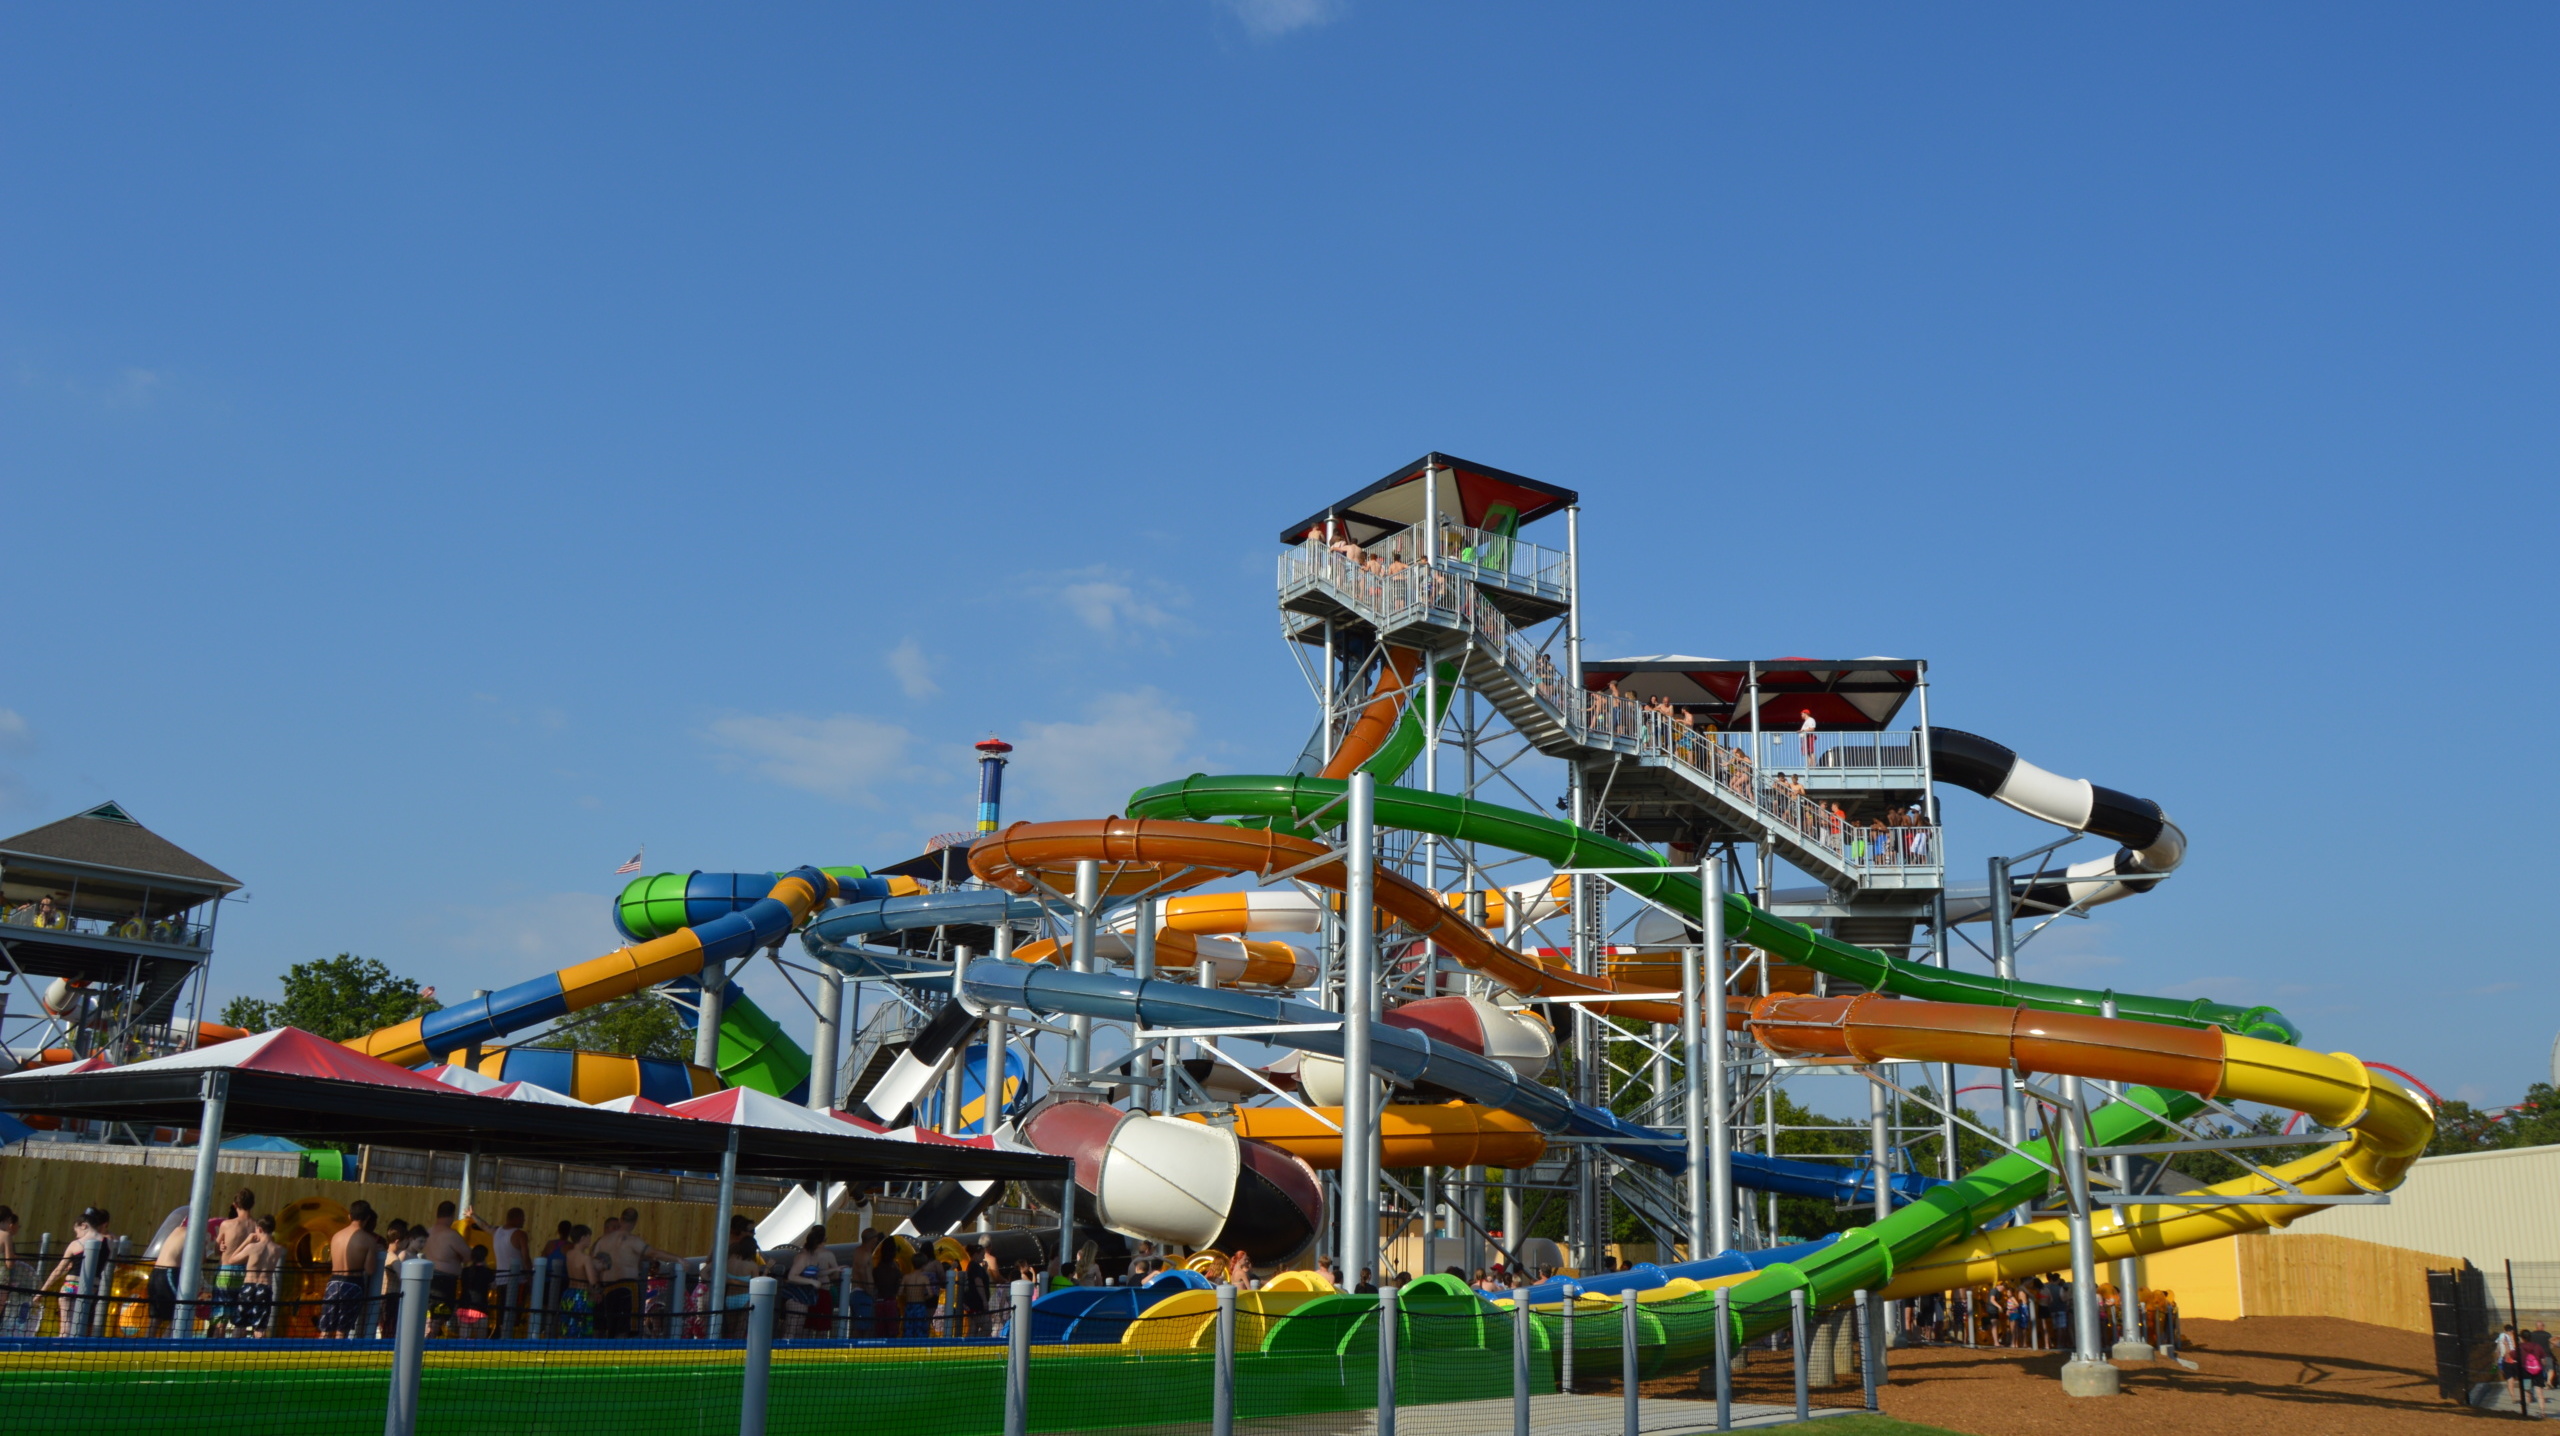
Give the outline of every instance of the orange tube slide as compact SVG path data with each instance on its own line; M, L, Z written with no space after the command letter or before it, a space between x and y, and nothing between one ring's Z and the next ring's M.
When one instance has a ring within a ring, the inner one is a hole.
M1372 697L1339 744L1320 775L1328 779L1345 779L1376 754L1394 731L1403 709L1407 691L1422 661L1419 650L1391 645L1387 647Z
M1221 980L1228 985L1290 986L1304 960L1298 949L1280 942L1234 938L1211 938L1243 949L1244 965L1241 973ZM1201 938L1194 933L1164 926L1157 933L1156 961L1160 968L1193 969L1202 959ZM1069 944L1058 939L1045 939L1018 947L1012 955L1016 961L1057 965L1064 963ZM1111 933L1097 941L1097 947L1105 957L1126 957L1129 950L1126 934Z
M1185 820L1111 818L1016 824L980 840L971 848L971 868L979 878L1012 892L1028 892L1035 882L1053 891L1072 891L1075 862L1091 858L1104 864L1104 890L1119 894L1177 890L1238 873L1272 874L1293 869L1307 882L1339 890L1347 880L1342 862L1320 843L1278 832ZM1607 996L1617 985L1507 948L1445 907L1439 894L1389 871L1379 872L1376 905L1420 937L1436 943L1468 968L1484 973L1523 996L1537 998ZM1677 1002L1638 1001L1607 1004L1602 1011L1639 1020L1672 1023L1680 1020Z
M1392 1104L1380 1113L1382 1164L1388 1168L1478 1165L1509 1169L1533 1165L1546 1151L1546 1139L1526 1118L1507 1111L1456 1102L1436 1105ZM1335 1170L1341 1165L1341 1108L1239 1107L1217 1119L1241 1137L1280 1147L1318 1169Z

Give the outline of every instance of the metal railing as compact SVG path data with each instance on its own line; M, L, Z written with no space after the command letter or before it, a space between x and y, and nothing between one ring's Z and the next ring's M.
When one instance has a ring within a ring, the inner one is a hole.
M1562 600L1568 588L1568 563L1562 553L1464 525L1442 524L1438 545L1427 545L1419 525L1392 533L1364 546L1313 535L1279 556L1279 583L1283 590L1318 577L1360 595L1360 606L1391 616L1426 602L1441 609L1449 608L1455 592L1446 579L1473 580ZM1426 587L1413 580L1427 570L1444 580Z
M209 945L211 926L173 919L149 922L136 918L114 920L41 912L35 904L23 904L0 916L0 927L149 942L169 946L203 948Z
M1896 731L1764 730L1760 736L1759 762L1767 770L1825 775L1860 776L1876 773L1910 774L1915 779L1922 769L1923 752L1918 732L1911 730ZM1734 737L1747 742L1748 734L1738 734Z
M1589 737L1633 746L1639 753L1666 759L1695 771L1737 803L1750 807L1806 845L1832 853L1843 866L1855 870L1938 868L1941 864L1938 830L1934 826L1857 823L1841 808L1806 792L1793 774L1807 769L1754 764L1749 733L1723 733L1683 720L1683 715L1621 694L1600 690L1583 694L1577 727ZM1901 751L1891 741L1909 734L1836 734L1849 742L1815 750L1815 771L1826 752L1856 757L1861 748L1890 757ZM1762 735L1765 753L1773 736L1795 741L1799 734Z

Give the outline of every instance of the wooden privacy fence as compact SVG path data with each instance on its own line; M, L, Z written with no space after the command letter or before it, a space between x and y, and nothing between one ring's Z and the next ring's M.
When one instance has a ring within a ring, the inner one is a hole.
M2173 1291L2183 1318L2232 1319L2260 1316L2325 1316L2418 1332L2432 1331L2426 1272L2460 1267L2459 1258L2339 1236L2268 1232L2242 1236L2143 1258L2143 1285Z

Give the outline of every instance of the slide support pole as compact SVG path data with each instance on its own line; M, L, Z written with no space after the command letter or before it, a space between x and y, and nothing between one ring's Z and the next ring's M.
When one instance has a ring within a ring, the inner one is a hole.
M717 1072L719 1055L719 1032L727 977L726 964L705 960L700 973L694 1058L694 1064Z
M1158 899L1149 896L1137 902L1131 939L1133 973L1141 984L1157 976L1157 949ZM1162 1110L1164 1115L1174 1115L1163 1099L1172 1091L1172 1062L1164 1062L1163 1086L1151 1094L1144 1085L1136 1087L1132 1107L1142 1112L1152 1105ZM1131 1060L1130 1075L1142 1081L1155 1076L1158 1067L1155 1043L1139 1045Z
M1873 1212L1880 1223L1892 1215L1893 1205L1889 1166L1892 1151L1887 1090L1883 1082L1885 1064L1875 1064L1868 1069L1870 1118L1871 1160L1873 1171ZM1894 1339L1892 1328L1893 1303L1881 1303L1885 1323L1884 1343L1891 1344Z
M967 1130L962 1115L966 1071L965 1037L955 1045L945 1076L942 1107L942 1129L945 1135L960 1135ZM965 1002L965 974L973 952L966 945L955 945L952 950L952 991L956 999Z
M1702 899L1701 947L1683 963L1681 1020L1687 1083L1685 1125L1691 1199L1691 1260L1704 1260L1724 1250L1732 1241L1734 1191L1731 1172L1729 1090L1726 1066L1728 1039L1723 1018L1726 957L1725 926L1720 864L1710 851L1699 864ZM1718 1015L1712 1036L1705 1031L1704 1013L1711 996Z
M1346 870L1344 902L1347 931L1343 1003L1344 1139L1341 1171L1342 1273L1347 1286L1355 1286L1365 1274L1376 1273L1378 1259L1377 1174L1371 1162L1376 1099L1371 1050L1371 1029L1376 999L1375 886L1376 882L1375 778L1364 771L1349 777L1345 828Z
M838 1078L838 1056L846 979L841 971L822 965L819 972L808 1105L813 1111L828 1111L836 1105L835 1084Z
M2114 1396L2120 1391L2120 1373L2103 1359L2099 1351L2098 1306L2090 1194L2083 1128L2086 1118L2080 1077L2066 1076L2061 1079L2063 1103L2057 1117L2068 1200L2072 1285L2073 1354L2062 1370L2064 1393L2075 1396Z
M1095 859L1078 860L1075 871L1072 970L1083 974L1096 971L1095 948L1100 898L1100 863ZM1071 1016L1066 1058L1066 1081L1081 1088L1089 1082L1092 1017L1084 1013Z
M206 1227L213 1202L228 1091L228 1072L217 1069L206 1071L201 1083L200 1140L190 1186L188 1217L176 1279L175 1335L186 1338L198 1335L197 1320Z
M734 1213L736 1168L739 1145L738 1132L733 1128L727 1135L721 1163L714 1217L713 1249L706 1262L704 1277L705 1305L708 1339L719 1340L723 1333L725 1301L729 1283L727 1264L730 1240L729 1231Z

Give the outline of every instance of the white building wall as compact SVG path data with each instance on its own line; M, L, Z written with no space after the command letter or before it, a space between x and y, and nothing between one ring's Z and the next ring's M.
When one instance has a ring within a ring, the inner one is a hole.
M2560 1262L2560 1144L2419 1159L2385 1206L2339 1206L2297 1220L2288 1231L2337 1235L2467 1259L2486 1269L2497 1270L2504 1261Z

